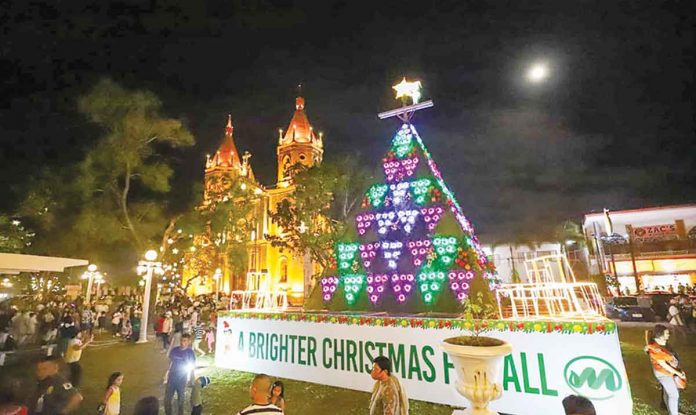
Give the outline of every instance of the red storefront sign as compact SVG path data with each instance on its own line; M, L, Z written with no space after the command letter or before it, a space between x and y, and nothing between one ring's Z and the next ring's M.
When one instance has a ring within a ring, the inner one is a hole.
M654 241L677 239L677 229L676 224L664 224L662 225L657 225L638 227L632 228L632 236L634 240L639 242Z

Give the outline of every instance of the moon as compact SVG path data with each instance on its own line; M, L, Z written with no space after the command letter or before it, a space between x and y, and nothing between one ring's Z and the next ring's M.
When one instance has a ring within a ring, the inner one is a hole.
M549 71L547 65L543 63L536 63L530 67L527 73L527 78L532 82L537 83L541 82L546 79L549 75Z

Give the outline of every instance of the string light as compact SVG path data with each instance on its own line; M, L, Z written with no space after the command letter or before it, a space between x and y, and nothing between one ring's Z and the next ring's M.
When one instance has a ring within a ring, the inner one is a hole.
M362 291L366 291L369 302L376 307L388 291L399 304L406 303L417 288L423 303L432 307L446 287L459 302L467 299L471 280L477 275L484 276L492 290L499 284L494 267L483 252L471 226L413 125L404 123L393 138L391 147L382 162L385 182L373 184L366 192L362 205L363 210L356 215L356 231L362 243L344 242L336 244L335 254L338 276L321 278L323 300L330 303L336 291L343 289L346 301L350 305L355 304ZM460 226L458 235L444 234L433 234L445 215L451 215ZM405 254L408 260L402 260Z
M368 274L367 279L367 291L369 300L373 304L377 304L381 298L384 292L386 284L389 278L386 274Z
M355 261L359 247L359 243L336 243L336 252L338 267L339 271L342 275L350 271L355 265Z

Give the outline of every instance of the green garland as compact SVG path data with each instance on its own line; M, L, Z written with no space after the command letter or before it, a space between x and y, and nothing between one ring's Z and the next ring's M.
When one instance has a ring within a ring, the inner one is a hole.
M321 323L378 327L394 327L432 329L463 330L479 330L497 332L552 333L573 334L616 334L616 323L610 320L596 322L562 321L549 320L545 321L505 320L474 320L381 316L321 314L313 313L272 313L237 311L224 311L218 313L218 317L232 317L244 319L288 321L304 321L316 323Z

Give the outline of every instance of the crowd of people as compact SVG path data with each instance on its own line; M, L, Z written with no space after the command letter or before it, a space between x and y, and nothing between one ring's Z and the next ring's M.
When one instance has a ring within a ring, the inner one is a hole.
M46 349L35 368L37 384L36 394L26 402L21 402L17 379L3 377L4 384L0 386L0 414L68 414L81 405L82 368L80 363L83 351L93 344L96 335L102 335L102 343L117 340L128 342L138 342L143 314L142 304L137 296L103 297L89 304L79 297L73 300L57 296L42 298L27 296L0 305L0 353L22 353ZM221 303L212 296L202 296L192 299L180 293L173 293L155 304L152 325L156 332L158 346L171 362L165 381L165 412L170 415L173 395L177 395L177 413L182 414L185 388L191 387L191 400L194 413L201 413L201 390L210 382L208 378L181 377L183 366L175 362L185 361L187 369L194 366L196 353L201 356L214 352L216 312ZM98 413L111 415L120 413L120 387L124 380L124 373L114 371L109 377ZM149 396L136 404L136 414L158 413L160 401ZM60 374L60 367L65 367L65 376Z
M83 351L93 344L95 334L111 340L137 342L144 309L136 297L124 297L117 301L84 303L79 298L74 301L52 298L39 302L29 298L19 306L0 308L0 345L4 350L42 345L54 350L39 360L35 368L37 388L33 398L24 403L18 399L18 382L5 378L0 386L0 414L69 414L79 408L83 400L80 390L82 379L81 359ZM157 415L161 404L166 415L183 415L188 394L193 415L203 414L202 392L211 382L208 377L195 375L196 358L214 353L216 318L222 303L211 296L191 298L179 293L167 297L156 303L151 323L156 335L157 347L170 363L164 378L163 400L150 396L137 401L134 413L138 415ZM679 394L686 382L686 376L679 363L678 355L668 344L669 334L681 331L681 311L679 299L675 297L670 306L667 325L658 325L647 334L645 351L649 356L655 377L661 386L665 407L670 415L677 415ZM409 413L409 402L406 390L393 373L391 360L384 356L374 358L371 376L375 383L366 412L372 415L405 415ZM237 415L278 415L287 410L283 382L259 373L252 380L249 391L251 404L239 411ZM106 377L106 386L97 411L99 415L121 414L121 386L125 380L123 372L115 372ZM590 400L577 396L569 396L562 401L566 414L596 415ZM66 367L66 377L60 374L61 365Z
M37 300L30 297L22 297L18 303L0 308L0 350L8 351L28 346L57 344L59 355L63 353L69 341L83 331L87 331L90 335L111 330L115 336L120 336L127 340L136 340L139 327L142 315L142 308L135 297L127 297L116 303L111 299L86 304L80 297L72 301L59 296L52 296L43 301Z

